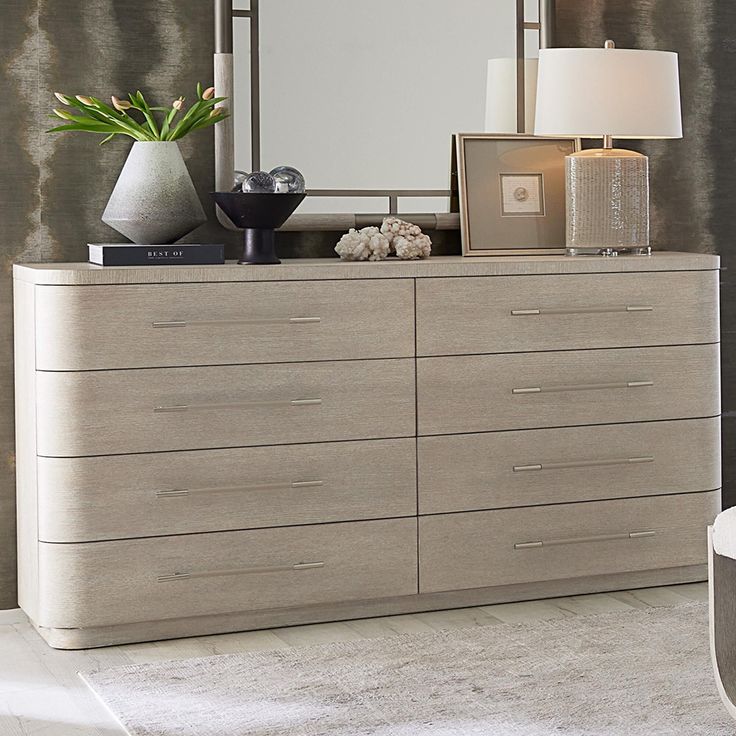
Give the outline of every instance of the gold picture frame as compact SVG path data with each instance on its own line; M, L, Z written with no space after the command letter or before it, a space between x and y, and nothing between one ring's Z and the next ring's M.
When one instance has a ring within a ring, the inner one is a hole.
M581 149L580 139L572 137L542 137L524 134L463 133L455 135L462 252L464 256L539 254L565 254L565 157Z

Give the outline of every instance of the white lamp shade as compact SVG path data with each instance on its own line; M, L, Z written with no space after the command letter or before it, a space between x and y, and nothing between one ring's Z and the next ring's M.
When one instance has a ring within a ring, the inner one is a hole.
M517 133L517 60L513 58L497 58L488 60L486 100L485 132L500 133ZM525 123L524 132L530 133L534 130L538 59L525 59Z
M535 135L595 138L610 135L614 138L682 138L678 61L677 54L672 52L620 49L561 48L540 50L535 127Z

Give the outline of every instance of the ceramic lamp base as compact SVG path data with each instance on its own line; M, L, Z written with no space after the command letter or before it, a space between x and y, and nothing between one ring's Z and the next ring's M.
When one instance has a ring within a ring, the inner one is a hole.
M648 157L636 152L622 149L593 149L579 152L566 157L567 191L567 223L566 246L569 255L591 254L608 255L627 252L649 254L649 208Z

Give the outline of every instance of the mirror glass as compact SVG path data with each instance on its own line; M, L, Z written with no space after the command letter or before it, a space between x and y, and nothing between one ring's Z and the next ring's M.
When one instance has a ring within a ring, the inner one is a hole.
M256 101L259 116L260 160L255 167L251 153L251 18L234 17L234 141L236 170L269 169L281 164L293 165L304 173L309 190L410 190L418 194L398 200L398 212L447 212L452 133L485 131L488 59L516 57L516 0L261 0L252 8L258 12L258 66L260 89ZM388 200L353 196L349 197L307 197L298 213L371 213L387 211ZM527 56L537 55L537 33L526 31ZM527 0L526 21L537 21L538 2ZM237 0L235 9L251 10L248 0ZM508 95L498 95L504 106L509 104Z

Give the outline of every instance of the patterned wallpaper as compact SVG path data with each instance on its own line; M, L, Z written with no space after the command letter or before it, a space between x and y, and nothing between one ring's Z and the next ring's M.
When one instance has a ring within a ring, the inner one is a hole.
M558 46L598 46L611 37L620 47L645 48L677 51L680 55L680 64L684 138L678 141L647 141L637 148L650 156L652 223L652 242L656 248L715 253L722 256L721 292L724 506L736 505L736 492L731 481L736 480L736 215L736 74L736 3L726 0L557 0Z
M0 221L0 608L15 606L12 330L11 263L19 261L86 260L86 242L118 238L99 219L132 142L117 139L100 148L95 137L82 134L46 135L54 91L90 94L104 98L139 88L163 105L180 94L192 95L197 81L212 81L213 12L211 2L201 0L6 0L0 13L0 46L2 50L0 124L3 130L3 144L0 148L0 187L2 206ZM213 179L212 129L183 140L181 147L203 202L208 201ZM195 237L224 239L217 225L204 226Z
M130 144L117 140L100 149L94 138L82 135L45 136L54 90L105 97L138 88L164 103L177 94L190 95L197 81L211 81L212 7L208 0L4 0L0 19L0 93L4 102L0 107L3 144L0 148L0 193L3 210L0 219L0 608L15 606L15 581L11 263L18 261L85 260L87 240L106 240L114 235L99 219ZM736 190L733 141L736 86L732 72L736 61L736 4L723 0L558 0L558 45L599 45L610 36L621 46L677 50L682 56L682 79L686 137L683 141L648 143L640 148L651 156L653 239L655 247L721 253L728 267L733 260L736 221L732 199ZM731 378L736 377L736 300L733 295L736 277L724 271L724 431L726 482L736 473L736 396ZM203 202L208 206L213 177L212 133L208 130L183 141L182 149ZM285 255L328 255L334 242L334 234L313 233L282 235L281 252ZM223 232L212 220L188 239L226 240L231 256L237 247L237 235ZM457 248L451 237L442 243L445 253Z

